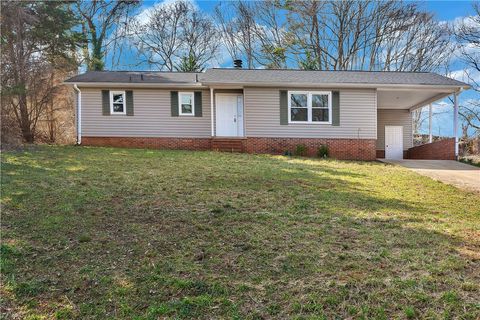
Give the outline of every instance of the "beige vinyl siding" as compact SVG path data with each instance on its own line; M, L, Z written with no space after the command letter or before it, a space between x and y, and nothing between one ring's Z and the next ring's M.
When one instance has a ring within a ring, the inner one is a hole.
M170 96L170 90L166 89L132 89L134 102L134 116L118 115L102 116L102 100L101 89L97 88L80 88L82 92L82 135L86 136L107 137L211 137L210 108L210 94L208 90L202 90L202 117L183 116L171 117ZM186 89L171 89L175 91L188 92L199 91L194 89L190 90ZM128 87L121 90L130 90ZM107 87L102 90L108 90Z
M245 133L247 137L274 137L315 138L353 138L376 139L377 112L376 107L376 91L372 89L358 90L351 89L345 90L340 90L340 126L334 126L326 124L296 124L280 125L280 104L279 90L290 90L287 88L244 88L245 124ZM336 89L309 89L290 89L293 90L306 90L331 91Z
M385 126L403 126L403 145L404 151L412 146L412 122L410 110L381 109L378 109L378 127L377 150L385 150Z

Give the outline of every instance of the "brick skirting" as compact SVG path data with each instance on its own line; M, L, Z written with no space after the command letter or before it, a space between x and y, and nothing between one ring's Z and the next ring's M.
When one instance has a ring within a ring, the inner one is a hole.
M385 150L376 150L376 158L381 158L379 159L385 158Z
M245 151L249 153L283 154L286 151L294 152L297 146L301 144L306 146L308 156L316 156L318 148L322 145L327 145L329 150L329 157L337 159L348 160L376 160L376 139L334 139L312 138L277 138L255 137L248 137L245 142Z
M276 138L254 137L247 137L243 142L245 152L250 153L283 154L287 151L294 152L297 146L302 144L306 146L308 156L316 156L318 148L322 145L327 145L329 150L329 156L332 158L346 160L375 160L376 156L375 139L332 139L310 138ZM138 137L82 137L82 145L93 146L107 146L120 147L143 148L170 149L197 150L212 150L212 138L178 138L160 137L156 138Z
M152 137L154 138L146 137L82 137L82 145L93 146L108 146L117 147L140 148L165 149L194 150L211 150L211 138L184 138L162 137Z
M455 160L455 141L454 137L449 139L441 140L410 148L407 152L407 159L415 159L438 160Z
M376 158L383 159L385 158L385 150L378 150L377 148L376 153ZM407 149L406 151L405 149L403 152L403 158L406 159L407 159L408 153Z

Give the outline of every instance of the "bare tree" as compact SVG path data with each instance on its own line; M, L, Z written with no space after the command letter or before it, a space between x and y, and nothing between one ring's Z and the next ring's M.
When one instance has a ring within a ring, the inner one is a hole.
M463 60L466 66L464 71L465 75L473 89L477 94L477 99L472 99L463 103L460 108L459 113L463 120L467 133L470 128L474 130L477 136L480 136L480 85L475 78L474 74L480 74L480 3L476 2L472 4L475 14L465 18L458 26L453 26L454 35L459 45L460 58Z
M410 7L403 17L403 21L398 22L402 25L400 31L388 34L381 42L380 48L382 53L377 60L378 65L378 69L389 71L431 71L437 69L450 59L453 48L450 44L449 33L447 26L442 26L435 20L431 14L417 11L415 7Z
M188 9L188 3L180 1L169 5L164 5L156 6L146 15L146 22L137 19L132 26L132 42L137 48L144 62L156 66L160 71L165 69L172 71L174 68L175 53L179 50L181 43L179 36L179 31L182 21Z
M288 7L289 33L293 50L301 63L307 61L306 65L325 70L350 70L354 69L371 70L421 71L432 70L443 64L448 57L449 50L448 32L435 21L432 15L419 11L415 5L389 1L384 2L347 0L341 1L325 1L319 2L310 0L291 3Z
M144 21L137 19L131 30L131 39L146 63L153 65L160 70L170 70L181 69L185 71L198 71L214 58L218 51L219 45L219 35L211 19L202 13L189 2L185 1L177 1L170 4L156 5L147 15Z
M205 65L213 59L217 53L220 45L219 33L216 28L212 20L200 11L191 6L181 23L181 32L180 36L182 45L181 45L179 54L176 55L183 59L187 59L193 62L190 68L183 68L183 71L202 71Z
M232 2L228 2L218 5L215 9L215 14L217 21L222 31L222 35L223 43L229 52L232 59L240 59L243 57L246 59L248 68L253 68L258 43L257 34L258 27L255 20L256 14L256 5L254 2L242 1L236 1Z
M278 1L272 0L262 1L255 4L254 11L256 23L254 30L256 39L259 43L260 48L254 54L254 58L258 63L271 69L286 68L289 49L287 35L287 22L282 17L283 12L281 6Z
M75 3L75 12L80 16L82 34L84 39L83 54L88 70L103 70L105 66L105 58L108 48L113 48L113 56L112 61L114 61L119 48L119 41L125 38L125 33L126 27L133 11L139 4L139 0L93 0L89 1L77 0Z

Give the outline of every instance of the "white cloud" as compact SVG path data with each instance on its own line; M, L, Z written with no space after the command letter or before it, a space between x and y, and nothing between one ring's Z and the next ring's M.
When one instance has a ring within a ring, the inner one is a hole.
M450 103L444 100L440 101L432 104L432 107L435 109L441 109L446 107L450 107L451 105Z
M479 19L479 15L472 15L468 16L458 16L451 20L446 20L438 22L440 23L438 24L443 25L447 24L454 27L455 28L457 28L464 24L469 27L474 27L476 26L476 22L474 21Z
M466 69L461 69L453 71L448 74L448 76L459 81L461 81L467 83L472 83L472 81L476 83L480 83L480 73L478 70L471 68L464 68Z
M180 0L163 0L165 1L158 2L153 4L153 5L146 7L138 13L135 17L136 20L141 24L145 24L148 20L149 16L154 9L156 8L173 5L175 3L179 1ZM184 0L192 4L196 9L200 10L200 9L196 1L197 0Z
M440 21L439 24L441 26L447 26L453 30L457 30L464 25L470 28L478 28L478 21L480 21L480 17L477 15L471 15L467 16L458 16L453 19ZM479 48L477 43L476 45L472 43L460 45L457 40L453 35L451 39L453 58L452 62L457 62L461 59L462 53L471 54L478 52Z

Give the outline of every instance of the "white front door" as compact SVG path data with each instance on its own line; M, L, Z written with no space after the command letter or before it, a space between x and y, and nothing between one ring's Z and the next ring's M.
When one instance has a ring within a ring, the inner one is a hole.
M385 126L385 159L403 159L403 126Z
M216 136L225 137L230 137L243 136L243 96L236 94L216 94Z

